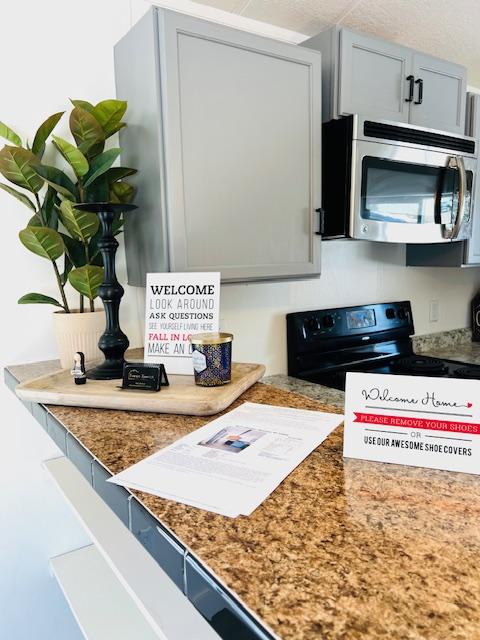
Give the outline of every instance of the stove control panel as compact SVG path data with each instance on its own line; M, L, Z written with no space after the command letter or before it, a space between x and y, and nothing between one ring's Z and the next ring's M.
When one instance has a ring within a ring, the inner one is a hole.
M303 319L303 327L305 335L312 334L320 334L329 333L335 330L336 325L342 321L342 316L338 313L324 313L316 311L317 312L311 312L311 314Z
M287 340L303 351L310 346L317 348L320 342L328 350L331 340L348 340L349 344L356 341L360 344L377 337L377 334L383 334L379 338L386 332L393 332L400 335L394 337L409 337L414 331L410 301L387 303L332 309L318 310L292 313L287 315Z
M344 336L366 335L379 332L403 328L408 330L413 327L410 302L399 302L387 304L379 304L338 309L330 309L288 314L287 319L288 324L300 330L304 340L308 340L311 335L317 337L333 335Z
M361 348L362 352L371 344L373 350L376 343L395 340L408 340L414 331L410 301L395 302L331 309L324 309L287 314L287 347L290 372L299 371L301 363L317 361L321 354L337 352L348 349Z

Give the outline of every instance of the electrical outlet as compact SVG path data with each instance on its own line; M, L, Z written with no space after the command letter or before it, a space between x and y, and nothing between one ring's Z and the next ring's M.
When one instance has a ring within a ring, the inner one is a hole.
M439 301L437 300L432 300L430 301L429 312L429 321L432 322L438 322L439 318Z

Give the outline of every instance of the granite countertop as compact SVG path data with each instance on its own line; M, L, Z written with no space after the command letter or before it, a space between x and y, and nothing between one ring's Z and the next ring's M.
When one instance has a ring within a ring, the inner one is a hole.
M450 346L440 346L427 349L424 353L440 358L454 360L456 360L467 363L480 365L480 343L474 343L470 342L470 343L459 344Z
M478 637L480 626L480 478L470 475L354 460L342 459L342 430L340 426L269 497L251 516L231 519L139 492L133 492L164 523L271 629L283 640L440 640L464 640ZM208 418L49 406L49 410L114 474L207 422ZM272 386L275 378L269 377L269 384L257 383L232 405L246 401L339 412L340 395L281 376L275 383L302 391L303 395ZM46 367L23 366L9 368L21 380L41 375Z

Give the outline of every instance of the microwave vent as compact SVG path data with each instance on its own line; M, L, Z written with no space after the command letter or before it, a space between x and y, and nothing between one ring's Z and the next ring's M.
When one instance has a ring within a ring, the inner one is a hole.
M475 154L475 141L473 140L422 130L412 129L379 122L369 121L364 121L364 136L403 142L406 142L426 146L458 151L464 153Z

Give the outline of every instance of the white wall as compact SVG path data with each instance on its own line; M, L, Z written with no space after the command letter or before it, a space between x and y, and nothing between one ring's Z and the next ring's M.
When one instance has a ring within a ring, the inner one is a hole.
M295 311L399 300L411 300L416 333L421 334L468 326L469 301L480 287L480 270L476 268L464 269L405 268L405 246L391 245L360 241L340 240L322 243L322 275L319 279L277 283L224 286L222 290L222 315L225 329L231 330L235 335L234 358L266 363L270 373L286 373L286 338L285 313ZM429 300L439 300L439 322L429 322Z
M285 313L296 311L381 302L411 300L416 335L469 326L469 306L471 298L480 287L480 268L423 268L405 267L405 245L400 245L348 240L322 242L322 273L320 278L279 282L223 285L221 296L221 329L234 333L233 357L240 361L265 363L268 373L287 373ZM439 320L430 323L430 303L433 299L439 302ZM144 298L142 291L141 310ZM139 313L139 323L143 322Z
M0 638L12 640L78 640L82 637L58 587L48 571L48 558L89 542L41 467L41 460L61 454L57 448L10 392L0 383L1 420L0 429L2 460L0 467L0 484L2 488L0 550ZM114 96L113 45L128 29L137 13L144 9L144 3L127 0L83 0L79 3L72 0L29 0L25 2L2 3L2 24L0 28L1 89L0 120L8 123L31 142L37 126L51 113L68 108L68 97L95 101ZM26 251L17 238L18 231L25 227L30 211L1 191L0 196L1 243L0 254L0 271L2 302L2 316L0 336L0 365L57 357L52 333L51 306L17 306L16 300L27 291L39 291L56 296L50 265ZM122 321L134 344L138 344L139 336L136 318L136 291L127 290ZM58 129L59 135L68 136L66 122Z

